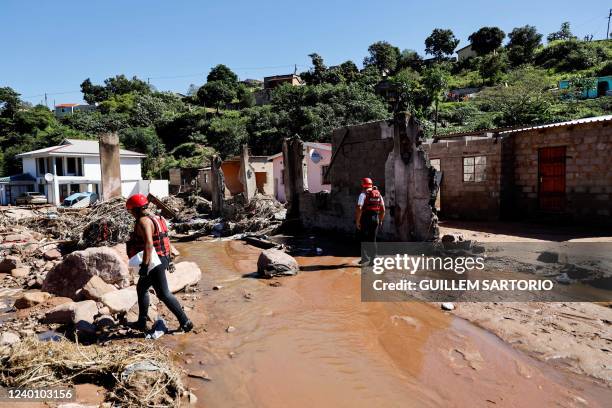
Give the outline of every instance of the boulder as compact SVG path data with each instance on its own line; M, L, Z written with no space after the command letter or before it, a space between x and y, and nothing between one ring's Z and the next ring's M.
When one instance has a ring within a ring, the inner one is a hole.
M132 286L124 289L114 291L104 294L100 300L109 310L113 314L120 313L124 313L130 310L137 302L137 296L136 287Z
M86 301L65 303L53 308L46 313L43 319L43 323L54 323L65 324L72 323L76 324L82 321L93 324L94 318L98 313L96 302L89 300L84 300Z
M40 292L26 292L16 300L14 306L18 309L23 309L32 307L38 304L46 302L52 295L46 292Z
M58 250L54 248L47 251L43 254L43 258L48 261L56 260L61 259L62 255L61 254Z
M125 242L111 247L112 251L113 250L118 254L122 261L124 261L126 265L128 264L129 260L129 258L127 254L127 250Z
M166 271L166 275L169 288L172 293L178 292L184 289L186 286L195 285L200 281L202 274L200 269L195 262L182 262L175 264L175 270L172 274Z
M28 276L30 272L29 268L25 266L15 268L11 270L11 275L16 278L24 278Z
M94 247L81 251L77 251L70 254L65 257L62 262L54 266L48 273L42 285L43 290L59 296L66 296L76 300L78 298L77 291L85 286L94 275L99 276L104 282L116 285L121 288L129 286L130 282L130 275L127 265L113 249L105 247Z
M257 270L260 276L267 278L271 278L277 276L296 275L299 270L299 266L295 258L280 250L273 248L262 251L257 262Z
M134 304L126 314L126 321L129 323L136 323L138 319L139 315L139 309L138 304ZM157 309L153 306L151 304L147 312L147 317L150 322L155 322L158 316Z
M538 255L537 260L544 263L557 263L559 260L559 254L555 252L551 251L543 251Z
M83 298L96 301L99 301L104 294L117 290L114 286L107 283L98 276L94 275L85 285L80 293Z
M10 332L2 332L0 335L0 346L9 346L17 343L20 342L20 337L18 334Z
M0 262L0 273L10 273L13 269L20 268L22 265L21 260L19 257L10 255L5 257Z
M9 234L4 237L4 241L5 243L14 242L22 242L27 241L31 238L29 235L21 234Z

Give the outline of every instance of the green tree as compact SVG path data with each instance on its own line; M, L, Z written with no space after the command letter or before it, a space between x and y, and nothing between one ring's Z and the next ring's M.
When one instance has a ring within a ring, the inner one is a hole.
M231 85L236 86L238 79L237 75L228 67L222 64L219 64L212 68L210 72L207 77L207 82L221 81Z
M106 79L105 78L104 85L94 85L89 78L88 78L81 83L81 89L84 98L88 103L93 104L97 102L102 102L113 96L134 93L146 94L152 91L151 87L145 82L139 79L135 76L130 79L123 75L117 75Z
M251 89L247 85L243 84L239 84L236 91L239 104L241 108L249 108L255 105L256 100L254 95Z
M558 71L565 72L569 72L591 68L607 59L612 57L607 55L605 51L592 43L574 40L566 40L568 41L555 42L542 49L537 55L535 59L535 63L540 66L547 68L554 68Z
M213 82L208 82L199 89L197 93L197 98L201 105L211 107L215 107L218 114L221 107L230 103L236 96L236 91L231 85L223 81L211 81Z
M213 118L210 122L207 134L207 139L209 146L215 149L224 158L226 158L239 153L242 145L247 142L248 136L246 129L246 118L242 117L238 112L232 111L228 111L220 115Z
M483 27L471 34L468 38L472 46L472 50L480 56L489 54L496 50L500 47L505 36L504 31L497 27Z
M498 126L513 126L545 123L551 120L554 103L550 89L552 85L545 72L529 67L513 71L509 76L507 84L494 87L487 88L479 94L477 101L481 111L496 113L495 123Z
M429 95L430 99L434 101L435 108L434 136L437 132L438 116L439 100L443 93L447 90L449 81L449 74L443 67L436 65L425 70L423 74L423 84Z
M346 83L352 83L357 81L359 77L359 70L355 63L350 60L348 60L339 65L339 69L343 78Z
M586 93L590 90L597 89L597 80L596 78L581 75L573 77L570 81L570 86L569 88L575 98L580 99L584 99Z
M308 55L311 61L313 67L308 71L299 75L307 84L311 85L315 85L320 84L325 82L327 69L323 59L318 53L313 53Z
M369 45L368 50L369 56L365 57L363 63L365 67L371 66L375 66L380 73L391 73L395 71L397 66L398 60L400 56L400 49L385 41L379 41Z
M516 66L533 62L536 49L541 45L542 35L538 33L536 27L527 25L522 27L514 28L508 36L510 40L507 46L508 52L508 57L511 63Z
M19 97L21 95L9 87L0 87L0 117L7 118L12 118L13 116L23 105L23 104Z
M547 41L550 42L560 40L564 41L577 39L575 38L577 37L572 34L569 22L564 22L561 26L560 30L556 32L550 33L547 37Z
M153 128L149 127L132 127L124 129L119 132L120 143L127 149L139 152L148 155L143 161L142 171L144 178L155 178L160 175L156 173L155 162L165 155L165 149L163 144Z
M399 58L397 67L398 71L402 69L409 68L416 71L421 71L423 63L423 59L416 51L408 49L404 49L401 53Z
M460 41L456 39L451 29L441 29L437 28L432 31L430 36L425 39L425 52L433 56L439 61L443 60L444 56L453 54Z
M480 58L479 67L479 73L488 85L493 85L500 82L503 75L507 70L508 66L506 55L503 52L498 54L490 54Z

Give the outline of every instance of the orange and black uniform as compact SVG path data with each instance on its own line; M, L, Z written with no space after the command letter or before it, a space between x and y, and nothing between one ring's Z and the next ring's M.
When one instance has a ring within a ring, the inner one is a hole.
M361 243L373 243L373 246L369 247L369 245L363 248L362 257L362 261L371 261L376 255L376 240L379 224L379 215L384 206L384 202L379 190L375 188L370 188L359 196L358 203L362 209L360 221L361 227L359 231L359 238Z
M169 290L165 273L169 266L170 260L170 243L168 235L168 229L164 219L160 217L148 215L148 218L152 220L154 226L153 239L153 246L162 263L146 274L141 274L137 284L137 288L139 311L139 323L145 324L149 305L149 287L153 287L157 296L177 318L182 327L188 320L188 318L177 300ZM126 245L128 256L131 257L144 250L145 246L145 242L134 230Z

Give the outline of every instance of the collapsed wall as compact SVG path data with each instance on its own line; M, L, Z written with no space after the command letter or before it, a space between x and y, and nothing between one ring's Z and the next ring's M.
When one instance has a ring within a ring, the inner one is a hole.
M406 113L401 113L392 120L375 122L335 129L332 138L332 158L329 171L332 187L331 192L309 193L306 189L287 191L290 208L299 208L299 217L305 227L325 229L348 233L355 232L355 209L358 196L361 191L360 180L364 177L371 177L385 199L387 214L379 234L382 239L406 241L427 241L437 239L439 233L434 205L438 188L435 182L435 170L430 165L426 153L421 146L423 134L416 120ZM290 154L301 150L295 146L295 141L291 141L291 149L286 148L285 163L292 163L292 169L298 170L300 162L299 154ZM286 178L299 172L290 170L285 172ZM293 183L287 190L295 188L297 183Z

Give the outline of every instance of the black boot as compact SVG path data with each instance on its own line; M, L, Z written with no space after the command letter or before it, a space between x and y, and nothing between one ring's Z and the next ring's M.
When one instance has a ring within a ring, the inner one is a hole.
M194 326L192 321L191 320L187 320L186 322L181 325L181 327L180 327L183 332L188 332L192 330Z

